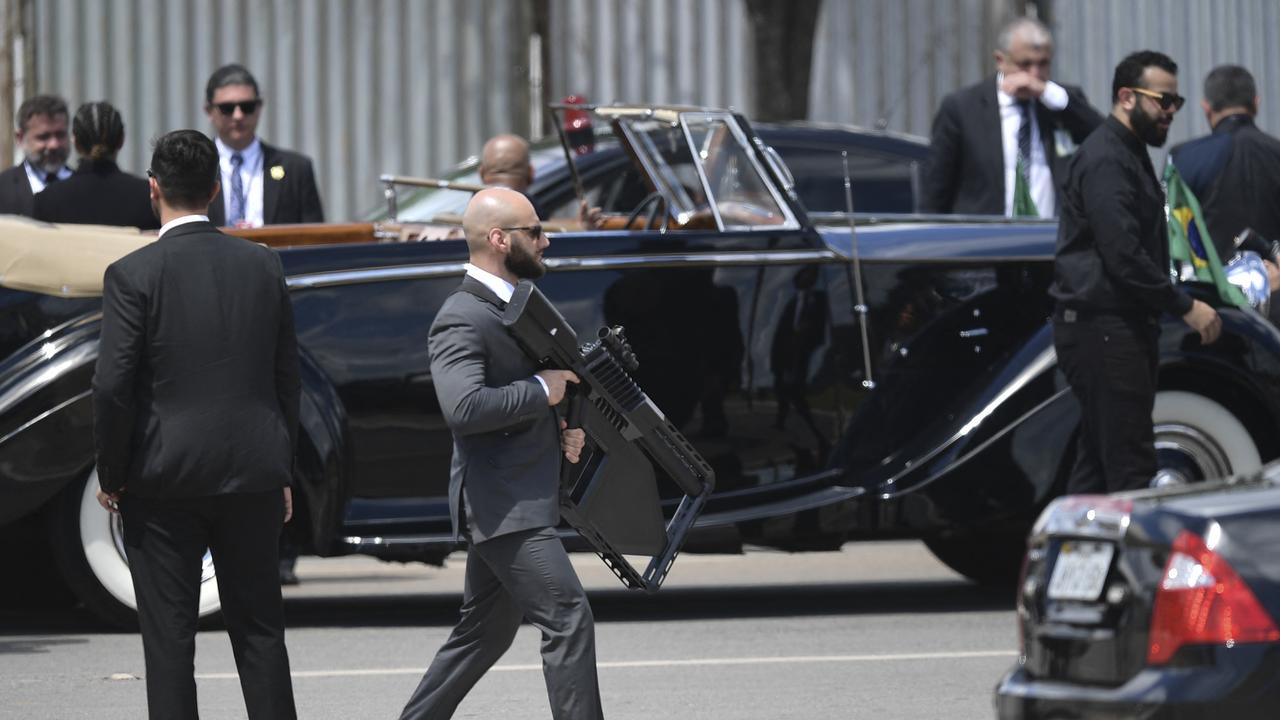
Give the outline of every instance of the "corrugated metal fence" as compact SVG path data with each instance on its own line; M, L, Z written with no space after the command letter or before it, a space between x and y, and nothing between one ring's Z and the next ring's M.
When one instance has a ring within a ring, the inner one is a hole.
M240 61L254 72L266 101L259 133L270 142L308 154L314 159L328 216L335 219L356 218L379 202L378 173L430 174L471 154L490 133L510 127L514 100L507 86L512 70L509 47L527 48L527 36L516 32L521 5L503 0L277 0L231 0L167 2L160 0L36 0L38 90L63 94L73 106L85 101L106 99L121 108L128 134L120 164L136 172L146 168L150 138L179 127L209 128L203 112L205 82L216 66Z
M1262 100L1257 120L1260 127L1273 134L1280 134L1280 0L1057 0L1054 4L1054 24L1059 47L1055 60L1055 73L1082 85L1095 106L1108 108L1114 67L1129 52L1145 49L1159 50L1171 56L1179 66L1179 91L1189 100L1172 125L1167 147L1210 131L1200 105L1204 77L1217 65L1232 63L1247 67L1256 79ZM1157 160L1163 160L1163 150L1152 153Z
M122 110L129 130L121 165L137 173L146 167L149 138L178 127L208 128L202 109L204 84L211 70L226 62L242 62L256 74L267 102L260 131L267 140L306 153L315 160L327 213L333 219L356 218L379 203L379 172L430 175L474 153L488 135L501 131L527 132L530 124L530 39L537 7L548 10L542 77L547 98L582 92L595 102L664 102L736 107L752 111L752 32L742 0L22 0L35 14L35 91L62 93L72 105L107 98ZM991 72L995 29L1018 0L825 0L818 25L810 94L810 118L926 134L942 96ZM1256 73L1264 100L1260 125L1280 132L1280 0L1055 0L1051 5L1058 45L1054 76L1083 86L1095 105L1106 107L1112 67L1127 52L1144 46L1165 50L1180 63L1183 93L1197 103L1202 76L1215 64L1238 61ZM1195 104L1190 104L1170 135L1174 142L1208 130Z

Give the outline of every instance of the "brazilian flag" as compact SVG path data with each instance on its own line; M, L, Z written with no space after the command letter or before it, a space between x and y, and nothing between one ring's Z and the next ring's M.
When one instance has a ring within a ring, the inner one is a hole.
M1166 198L1168 238L1171 259L1192 266L1197 280L1214 285L1224 303L1247 307L1249 303L1240 288L1228 282L1220 260L1208 233L1199 202L1183 180L1175 165L1169 161L1164 174Z

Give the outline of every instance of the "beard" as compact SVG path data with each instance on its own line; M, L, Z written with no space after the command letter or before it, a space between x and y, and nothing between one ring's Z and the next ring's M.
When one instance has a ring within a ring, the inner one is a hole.
M517 243L512 243L510 252L504 260L504 265L509 272L521 279L535 280L540 278L546 273L546 266L535 254L526 249L524 245Z
M65 150L45 150L28 156L28 162L33 166L41 170L46 173L52 173L61 169L66 163L69 153Z
M1129 120L1134 133L1146 144L1153 147L1161 147L1166 143L1168 132L1168 125L1161 126L1159 119L1148 114L1142 110L1140 105L1136 105L1133 109L1129 111Z

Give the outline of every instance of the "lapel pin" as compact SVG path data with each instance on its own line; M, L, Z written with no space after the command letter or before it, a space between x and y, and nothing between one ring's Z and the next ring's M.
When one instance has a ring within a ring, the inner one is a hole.
M285 171L282 165L275 165L270 168L270 175L273 180L280 181L285 177Z

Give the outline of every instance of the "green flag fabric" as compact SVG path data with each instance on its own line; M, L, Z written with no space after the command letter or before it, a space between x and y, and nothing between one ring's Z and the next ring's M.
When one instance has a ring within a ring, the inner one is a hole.
M1242 290L1228 281L1220 259L1208 233L1199 202L1183 180L1175 165L1171 161L1166 167L1163 180L1166 188L1167 225L1170 256L1172 260L1192 265L1197 280L1214 285L1224 303L1247 308L1248 302Z
M1025 165L1021 157L1016 161L1013 205L1013 217L1039 217L1039 213L1035 202L1031 195L1029 185L1029 169Z

